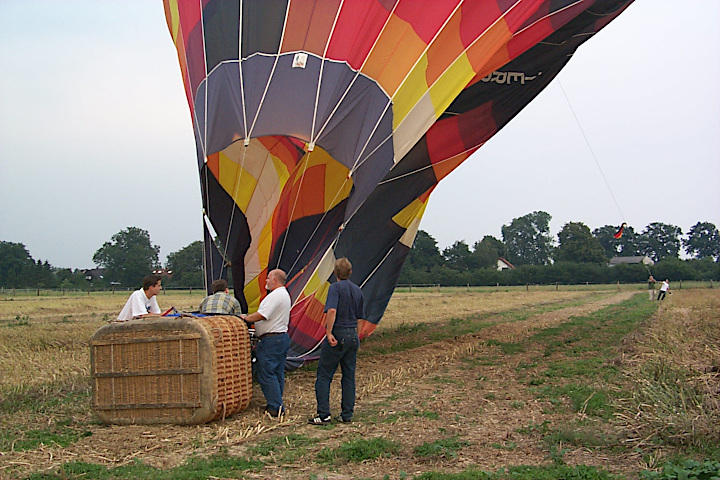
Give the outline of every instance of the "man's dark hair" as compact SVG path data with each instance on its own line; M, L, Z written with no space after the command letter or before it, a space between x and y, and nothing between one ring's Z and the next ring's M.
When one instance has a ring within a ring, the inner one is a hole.
M159 275L151 274L152 275L148 275L143 278L143 290L147 291L149 288L154 286L163 278Z
M228 287L228 282L223 279L219 279L212 282L211 286L213 294L216 293L220 292L224 292Z

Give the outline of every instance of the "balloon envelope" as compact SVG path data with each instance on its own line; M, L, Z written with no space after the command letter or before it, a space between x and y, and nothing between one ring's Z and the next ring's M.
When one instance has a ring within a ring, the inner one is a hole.
M360 335L370 334L382 317L434 186L480 147L550 83L579 46L621 13L633 0L558 1L542 0L355 0L351 1L289 0L241 1L215 0L164 0L167 23L177 50L194 129L204 206L207 284L231 270L236 295L251 312L259 307L268 271L278 267L288 272L288 288L292 298L290 362L300 363L315 356L325 331L323 309L335 259L346 255L354 265L351 279L362 287L367 311Z

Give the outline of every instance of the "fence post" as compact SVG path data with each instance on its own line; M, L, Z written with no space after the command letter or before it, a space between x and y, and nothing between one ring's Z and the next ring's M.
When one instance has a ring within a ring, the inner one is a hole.
M617 288L619 292L621 290L620 285L620 281L617 281Z
M529 283L526 283L526 291L529 292Z
M467 283L466 290L467 293L469 293L469 283Z
M713 285L713 279L710 279L710 287L711 289L714 288Z
M679 288L681 291L682 287L682 280L679 281L680 285Z
M409 284L409 293L412 293L412 284Z
M556 291L559 291L559 282L555 282L556 287Z

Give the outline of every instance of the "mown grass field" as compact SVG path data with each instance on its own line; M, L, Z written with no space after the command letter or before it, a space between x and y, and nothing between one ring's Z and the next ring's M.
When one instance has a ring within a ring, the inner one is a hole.
M612 286L419 290L396 293L378 330L361 345L358 368L358 400L353 424L313 427L304 423L314 412L314 364L288 373L285 399L291 414L279 421L262 416L263 396L256 384L250 408L227 420L199 426L108 426L98 423L91 409L88 338L123 306L127 294L48 296L0 295L0 479L165 478L396 479L547 479L674 478L660 469L671 464L681 475L720 469L720 289L683 287L661 302L650 302L641 287ZM194 311L204 295L170 292L159 295L160 306ZM333 385L333 407L339 404L338 380Z

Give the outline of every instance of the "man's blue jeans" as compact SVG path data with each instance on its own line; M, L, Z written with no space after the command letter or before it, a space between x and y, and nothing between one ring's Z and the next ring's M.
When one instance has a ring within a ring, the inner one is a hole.
M255 349L257 379L260 386L265 397L268 409L278 413L284 410L283 399L286 357L290 343L290 335L286 334L268 336L261 338Z
M317 403L317 414L323 418L331 415L329 402L330 386L335 372L339 364L342 372L341 387L342 396L341 407L341 415L344 420L348 421L352 419L355 401L355 379L356 361L359 342L357 328L343 328L337 327L333 329L333 334L338 341L336 347L331 347L326 338L323 342L316 374L315 390Z

